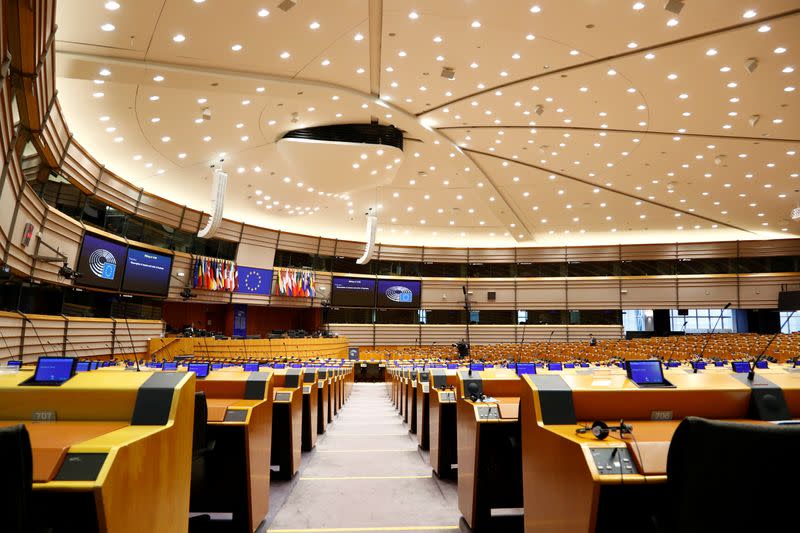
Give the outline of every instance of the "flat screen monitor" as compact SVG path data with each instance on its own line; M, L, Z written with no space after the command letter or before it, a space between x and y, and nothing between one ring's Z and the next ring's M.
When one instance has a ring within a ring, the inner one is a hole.
M420 308L421 296L421 281L405 280L397 280L379 279L377 283L377 292L376 307L381 308Z
M345 307L374 307L375 303L375 295L376 279L362 278L340 277L336 276L332 278L331 293L331 305Z
M126 261L122 285L122 291L126 292L141 293L159 296L167 296L169 289L170 277L173 259L172 255L134 248L129 248Z
M76 373L79 372L86 372L90 370L90 362L86 361L78 361L76 365Z
M177 371L178 367L178 363L175 361L166 361L168 362L164 362L162 366L162 370L167 371Z
M536 365L533 363L519 363L516 368L518 375L531 374L536 374Z
M71 378L74 374L77 360L71 357L39 357L32 382L36 384L62 384Z
M637 360L635 361L627 361L626 367L628 378L638 385L661 385L665 383L661 362L657 360Z
M575 364L573 363L564 363L564 368L569 369L573 369L575 368Z
M761 359L763 360L759 360L756 364L756 368L763 369L767 369L768 367L768 362L769 361Z
M122 243L87 233L84 237L77 263L77 271L81 273L81 277L76 280L76 284L91 287L116 291L120 290L127 253L127 246Z
M12 367L21 367L22 365L22 361L16 360L11 360L7 361L6 365Z
M276 369L283 369L287 366L283 363L275 363L273 368Z
M303 365L298 363L293 363L289 366L292 368L302 368Z
M667 367L672 368L676 368L680 366L680 362L676 361L671 361L667 362Z
M485 369L485 365L481 363L471 363L470 367L472 371L482 371Z
M201 379L207 377L209 373L210 369L210 363L189 363L188 367L188 371L196 373L197 378Z
M246 372L258 372L259 370L259 364L257 363L246 363L243 365L245 373Z
M714 364L715 367L723 367L725 363L722 361L715 361Z
M735 361L731 363L733 372L738 373L749 373L750 369L750 363L745 361Z
M590 364L586 362L582 362L581 364L580 362L580 367L585 368L591 367L590 366Z
M548 363L548 370L553 371L561 371L563 368L561 363Z
M459 368L459 364L455 363L448 363L447 365L447 369L457 369Z
M696 361L692 362L692 368L697 370L701 370L706 368L707 365L705 361Z
M91 361L90 364L90 370L95 370L99 367L99 363L96 361Z
M223 364L221 363L215 363L211 365L211 370L219 370L223 368Z

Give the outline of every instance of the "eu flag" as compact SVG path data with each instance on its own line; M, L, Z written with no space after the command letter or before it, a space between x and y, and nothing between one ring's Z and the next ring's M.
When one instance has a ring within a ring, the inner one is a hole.
M243 293L266 295L270 294L272 279L272 270L248 267L242 266L238 266L238 272L239 284L236 292Z

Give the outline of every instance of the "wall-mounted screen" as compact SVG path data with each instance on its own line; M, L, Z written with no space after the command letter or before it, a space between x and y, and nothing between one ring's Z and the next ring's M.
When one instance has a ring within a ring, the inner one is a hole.
M84 237L77 264L77 271L81 273L81 277L77 279L76 284L91 287L119 291L124 271L127 250L126 245L115 241L87 233Z
M122 288L124 292L144 293L160 296L166 296L169 290L170 277L173 259L172 255L133 248L129 248L126 262Z
M375 287L376 283L374 279L365 278L333 277L331 288L331 305L335 306L352 307L373 307L375 304Z
M419 308L421 299L421 281L395 280L379 279L377 283L377 300L376 307L381 308Z

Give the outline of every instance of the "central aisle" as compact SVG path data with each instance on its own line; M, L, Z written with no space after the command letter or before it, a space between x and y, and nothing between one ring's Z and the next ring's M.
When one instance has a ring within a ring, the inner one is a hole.
M355 532L375 532L396 531L433 532L458 530L457 485L453 482L441 481L435 478L426 457L419 451L415 436L411 435L389 399L384 383L356 383L349 400L325 435L319 437L315 451L304 457L304 465L291 492L267 529L268 533Z

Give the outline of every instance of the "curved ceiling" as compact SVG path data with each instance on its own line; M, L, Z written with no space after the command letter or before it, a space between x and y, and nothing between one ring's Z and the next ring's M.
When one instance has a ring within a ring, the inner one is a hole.
M664 1L519 1L465 0L300 0L286 12L273 0L119 0L115 2L72 0L57 4L58 95L72 133L109 169L148 191L197 209L210 209L210 166L223 159L229 178L225 217L293 232L356 240L363 239L365 212L379 213L379 243L447 246L574 245L745 239L800 236L800 225L788 216L800 199L800 120L797 85L800 9L796 0L686 2L679 15L663 9ZM404 154L367 145L338 149L288 148L277 142L286 131L302 127L372 121L395 125L405 132ZM454 80L442 76L443 67L454 70ZM755 58L755 71L745 68Z

